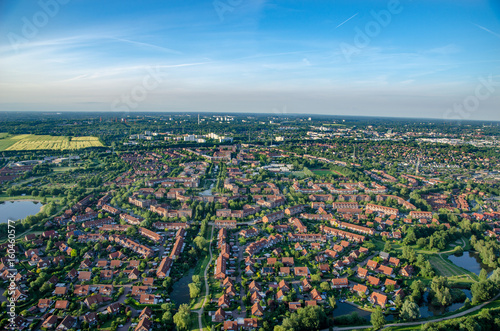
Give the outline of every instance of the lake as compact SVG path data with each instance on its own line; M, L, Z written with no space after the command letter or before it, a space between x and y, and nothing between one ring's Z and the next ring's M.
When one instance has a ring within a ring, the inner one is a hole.
M489 276L492 273L493 269L482 263L480 258L478 254L474 252L465 252L459 256L455 255L451 255L447 258L454 263L454 264L478 275L480 274L481 269L485 269L488 273Z
M174 283L172 287L172 291L170 294L170 299L175 303L179 305L182 304L189 304L190 302L189 284L192 283L192 277L194 273L194 269L191 269L187 275L182 277L178 281Z
M27 216L36 214L40 211L43 206L40 202L32 201L6 201L0 203L0 223L7 223L9 219L15 221L26 218Z

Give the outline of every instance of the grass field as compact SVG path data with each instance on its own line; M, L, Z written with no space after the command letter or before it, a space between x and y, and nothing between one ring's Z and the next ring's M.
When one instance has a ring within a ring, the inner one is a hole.
M0 133L0 151L12 151L16 150L20 151L25 150L57 150L80 149L90 147L104 147L97 137L75 137L71 138L66 136L33 135L28 134L20 135L11 135L4 133Z

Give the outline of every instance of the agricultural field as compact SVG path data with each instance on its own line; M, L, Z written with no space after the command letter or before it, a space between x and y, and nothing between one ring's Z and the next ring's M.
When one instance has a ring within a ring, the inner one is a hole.
M28 134L20 135L11 135L3 133L0 133L0 151L29 150L60 150L81 149L89 147L104 147L97 137L75 137L40 135L32 135Z

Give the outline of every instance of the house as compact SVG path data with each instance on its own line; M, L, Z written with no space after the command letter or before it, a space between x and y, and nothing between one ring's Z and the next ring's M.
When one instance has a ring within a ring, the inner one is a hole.
M59 309L64 310L68 309L69 305L69 301L65 300L57 300L55 304L55 309Z
M62 321L57 327L56 330L67 330L71 329L75 327L77 323L77 319L71 316L66 316Z
M150 307L146 307L140 312L139 317L140 320L145 318L150 319L153 317L153 312L151 308Z
M97 321L97 313L93 312L89 312L83 316L83 320L89 324L90 325L92 325L96 323Z
M371 285L376 286L380 285L380 281L381 282L379 278L371 276L368 276L368 283Z
M400 261L399 259L394 257L390 257L389 260L389 264L390 264L397 267L398 266L400 265Z
M257 302L261 302L259 301L262 300L262 296L258 293L260 292L253 292L251 296L250 300L252 304Z
M83 282L84 281L90 281L92 274L90 271L80 271L78 274L78 280Z
M393 272L393 268L392 268L385 266L381 265L377 270L379 272L381 272L388 276L392 276Z
M226 288L232 286L233 286L233 280L231 278L227 277L223 280L222 287Z
M113 303L106 308L106 311L110 314L114 314L120 311L122 304L118 302L114 302L116 303Z
M21 331L29 327L30 324L31 323L21 316L17 315L19 316L16 316L11 324L13 328L13 330L17 330Z
M74 290L74 294L78 296L87 296L89 293L89 285L75 285Z
M301 284L303 291L308 291L312 289L312 286L308 280L309 279L305 279L301 281Z
M279 290L276 295L276 300L280 302L284 300L285 294L282 290Z
M346 278L335 278L331 280L332 285L330 286L335 289L342 288L347 288L348 286L348 279Z
M114 286L112 285L100 285L99 288L99 294L106 296L111 296L113 292Z
M358 267L357 272L358 277L363 279L367 276L368 270L364 268L360 267Z
M131 295L134 296L141 296L139 295L150 293L150 287L148 286L132 286Z
M142 319L141 319L134 330L135 331L150 331L152 328L152 324L153 324L148 318L144 318Z
M106 300L100 294L96 294L88 297L84 300L84 302L87 306L89 308L94 304L98 305L104 302Z
M413 271L413 266L409 265L407 265L401 269L400 272L401 275L407 277L411 277L413 275L414 269Z
M278 285L279 289L285 292L291 291L290 290L290 288L287 283L283 280L281 280Z
M91 260L87 258L88 259L83 260L80 265L80 269L90 269L92 266L92 262Z
M226 316L225 311L221 308L219 308L214 314L212 318L212 321L218 323L220 323L224 321Z
M383 308L385 308L385 306L387 303L387 296L380 293L374 292L372 292L368 299L373 305L379 305Z
M375 270L377 268L378 264L377 262L373 260L369 260L367 263L367 268L371 270Z
M295 266L294 271L295 276L300 277L308 277L309 279L309 271L308 267L296 267Z
M135 269L132 269L128 275L128 278L132 280L136 280L139 279L140 273L138 270L139 269L133 268Z
M259 302L254 303L251 310L251 314L255 316L259 316L260 317L264 315L264 309L261 307Z
M53 293L54 294L58 296L63 296L67 294L67 290L68 290L66 286L61 286L59 287L55 287L55 289Z
M145 277L142 281L143 284L149 286L153 286L154 282L154 278L152 277Z
M252 281L249 285L249 289L248 287L249 292L262 292L262 290L261 286L257 283L254 281L256 280Z
M328 272L330 271L330 267L329 264L325 263L324 264L320 264L319 266L319 270L323 273Z
M218 306L225 309L229 308L230 303L229 298L227 295L223 294L218 300ZM256 291L255 293L257 293Z
M113 276L113 271L111 270L101 270L100 273L100 279L105 280L111 280Z
M236 296L236 291L234 287L235 286L230 286L226 288L225 294L228 295L229 297L233 297Z
M284 277L290 276L290 267L281 267L279 272L279 276Z
M366 294L368 293L368 289L367 286L361 284L357 284L353 287L353 291L358 293L358 295Z
M245 273L247 276L251 276L255 274L254 268L250 265L249 265L248 266L247 265L245 269Z
M389 260L390 255L388 255L390 254L385 252L381 252L380 251L379 256L385 261Z
M157 302L156 298L154 295L146 294L141 294L139 300L140 304L156 304Z
M37 306L41 311L45 311L47 309L52 305L53 301L50 299L39 299L38 305Z
M299 309L300 307L301 309L301 303L299 302L290 302L289 305L289 310L291 311L295 311Z
M58 317L55 315L50 315L50 316L46 318L42 324L42 328L49 329L51 329L55 327L58 320Z
M390 285L394 286L395 289L397 285L397 282L394 280L387 278L385 281L384 286L386 286L386 287Z
M238 331L238 322L236 321L224 321L224 330L229 331Z
M321 296L318 291L314 288L313 288L310 293L312 299L318 301L319 301L323 300Z

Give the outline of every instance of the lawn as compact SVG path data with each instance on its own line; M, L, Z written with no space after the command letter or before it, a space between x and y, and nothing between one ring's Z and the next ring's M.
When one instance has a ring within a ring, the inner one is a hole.
M328 169L313 169L311 170L315 175L322 176L331 174L335 174L334 172Z
M57 150L80 149L90 147L104 147L97 137L73 137L61 136L39 135L23 134L25 135L7 135L4 133L0 133L0 151L25 150Z

